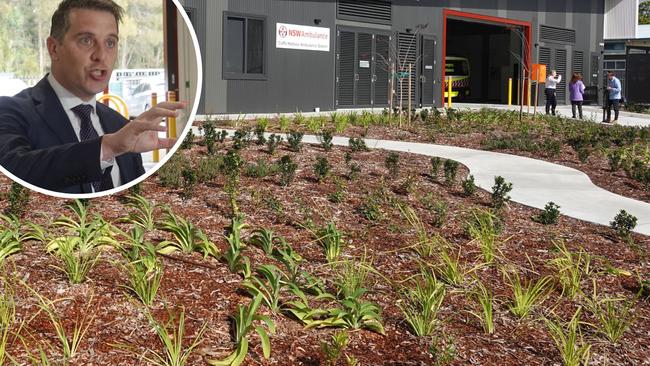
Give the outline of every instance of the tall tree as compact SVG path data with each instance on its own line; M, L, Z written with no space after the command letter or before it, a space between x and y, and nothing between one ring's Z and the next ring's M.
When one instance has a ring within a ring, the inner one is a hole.
M639 24L642 25L650 25L650 1L642 1L639 5Z

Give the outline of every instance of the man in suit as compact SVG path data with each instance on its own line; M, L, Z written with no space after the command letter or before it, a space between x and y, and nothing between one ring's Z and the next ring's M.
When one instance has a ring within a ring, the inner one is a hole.
M51 72L36 85L10 98L0 98L0 164L19 178L42 188L63 193L90 193L111 189L135 179L144 173L140 153L157 149L168 149L174 145L175 139L158 138L158 132L167 130L161 124L163 117L178 117L178 109L185 109L186 103L162 103L129 122L115 111L96 101L96 95L107 87L118 54L119 30L123 9L111 0L63 0L52 17L51 35L47 40L48 51L51 59Z

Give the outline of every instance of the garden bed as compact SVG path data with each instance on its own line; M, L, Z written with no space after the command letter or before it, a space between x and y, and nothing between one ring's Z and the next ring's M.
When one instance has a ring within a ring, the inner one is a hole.
M327 129L343 136L440 144L507 153L544 160L577 169L587 174L596 185L617 194L650 203L650 128L640 128L602 125L588 121L580 121L539 115L535 121L528 115L519 123L519 113L487 109L479 111L456 111L449 120L444 114L427 113L423 118L419 115L414 115L415 122L406 124L407 117L403 117L402 127L398 127L397 116L390 123L385 115L335 113L332 117L307 118L300 115L262 120L267 131L286 132L292 130L315 134ZM252 129L259 125L260 120L247 121L217 121L217 126L227 128L247 126ZM610 157L613 153L618 155L619 165L613 170ZM202 122L194 122L200 126Z
M468 197L460 184L468 172L461 165L454 178L445 179L443 167L433 178L429 158L403 153L391 156L394 172L387 169L388 151L357 151L346 157L347 147L325 151L322 146L303 145L301 152L290 151L284 143L271 156L262 145L242 148L243 173L233 195L248 227L241 232L246 243L256 228L267 228L283 238L303 258L300 269L323 281L324 289L335 298L319 301L309 294L312 307L342 308L341 278L353 281L366 269L372 268L361 286L368 291L355 299L379 306L384 334L369 323L347 329L347 343L338 364L346 364L346 356L362 365L427 365L436 363L496 365L548 365L561 363L560 355L543 319L567 322L581 305L581 321L597 324L594 308L587 305L593 294L593 280L597 288L596 298L613 304L617 312L629 308L630 314L614 313L620 319L633 322L615 345L600 333L602 326L580 325L585 344L590 344L593 364L637 365L650 361L650 302L637 294L650 273L647 256L650 239L634 234L626 241L618 238L612 229L561 216L557 224L545 225L532 220L541 211L510 202L499 214L501 224L484 228L496 230L497 256L489 265L477 239L472 239L465 229L473 214L485 214L491 207L491 195L482 190ZM14 292L17 317L9 339L8 354L23 364L41 348L56 365L63 355L51 319L39 307L36 293L55 302L52 306L68 332L82 320L89 326L71 365L126 365L147 364L139 356L164 352L162 344L146 314L163 323L184 311L188 346L205 324L202 340L186 364L203 365L208 360L226 358L234 349L229 318L239 306L251 303L251 297L242 286L242 269L231 272L225 260L232 217L227 172L212 165L222 165L229 142L217 145L211 157L203 145L180 151L164 169L140 185L141 193L149 202L170 206L176 216L188 219L215 243L222 255L204 257L202 253L171 253L158 256L165 266L160 289L149 308L123 287L129 279L118 263L126 262L117 249L105 249L86 281L72 286L60 269L61 259L44 251L45 244L36 240L26 240L21 251L4 259L4 277ZM245 364L318 365L329 362L321 343L332 343L331 336L348 326L306 329L300 320L283 310L273 314L265 304L258 311L270 317L275 325L275 333L270 334L271 356L264 360L260 339L253 331ZM413 287L423 267L446 289L431 335L415 336L398 304L405 304L404 289ZM534 281L549 275L548 297L522 321L508 309L513 293L504 272ZM70 201L33 194L21 223L32 222L47 228L60 215L73 216L65 207ZM92 200L88 210L127 232L134 224L117 221L133 211L125 194ZM550 264L563 244L570 250L581 277L578 294L573 299L562 291L558 269ZM317 232L331 222L342 235L343 252L328 264ZM482 311L476 300L481 283L494 297L494 332L489 334L477 313ZM458 284L443 284L442 253L456 257L466 275ZM242 250L254 269L263 264L273 264L287 273L289 268L250 243ZM275 164L286 154L297 164L296 176L283 188ZM155 244L174 238L159 227L146 231L146 238ZM313 167L321 156L332 166L328 175L320 181ZM279 299L284 309L296 298L285 286ZM388 137L389 129L369 129L368 137ZM9 192L9 180L1 177L0 193ZM425 234L427 243L421 245L416 226ZM154 211L158 221L164 216L160 207ZM62 236L63 229L48 228ZM415 214L407 220L409 206ZM121 237L117 240L124 246L128 241ZM9 206L4 198L0 210ZM583 265L589 255L589 269ZM361 169L351 174L351 166Z

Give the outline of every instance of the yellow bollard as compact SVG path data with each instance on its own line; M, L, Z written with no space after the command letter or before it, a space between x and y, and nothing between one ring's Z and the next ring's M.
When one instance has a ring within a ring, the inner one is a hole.
M453 79L450 75L448 81L448 108L452 108L453 107L452 98L452 91Z
M167 136L169 138L177 138L176 127L176 118L174 117L169 117L171 118L167 118L167 123L168 127ZM170 102L175 102L176 100L176 95L174 91L168 91L167 94L167 101Z
M153 150L153 161L156 163L160 161L160 153L158 149L154 149L156 150ZM157 93L152 93L152 97L151 104L152 108L156 106L157 106Z
M512 106L512 78L509 78L508 81L508 106Z

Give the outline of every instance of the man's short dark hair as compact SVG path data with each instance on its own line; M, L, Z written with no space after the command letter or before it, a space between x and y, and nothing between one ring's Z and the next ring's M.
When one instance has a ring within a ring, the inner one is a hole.
M105 11L109 12L114 16L118 26L122 19L124 13L124 9L112 0L63 0L59 5L52 17L52 21L50 35L51 36L59 41L63 40L64 36L70 28L70 14L73 9L83 9Z
M613 76L615 75L615 72L611 70L610 70L606 72L608 73L606 74Z

